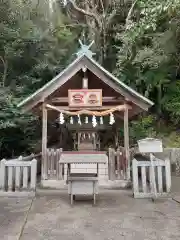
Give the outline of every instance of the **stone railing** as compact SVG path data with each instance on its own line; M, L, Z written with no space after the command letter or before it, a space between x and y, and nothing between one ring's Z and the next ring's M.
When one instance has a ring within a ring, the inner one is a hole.
M154 170L154 177L151 165L152 166L150 161L138 161L134 158L132 162L133 174L133 187L134 197L137 198L147 198L157 196L167 196L169 193L171 189L171 179L170 162L168 158L165 159L165 161L157 158L154 158L153 162Z
M170 159L171 164L172 168L173 173L174 172L176 172L177 175L180 175L180 148L164 148L162 153L155 153L154 155L158 158L164 160L167 158ZM131 161L133 159L135 154L139 153L138 147L134 147L136 148L131 148L130 151L130 157Z
M34 196L35 194L36 187L37 171L37 160L34 159L29 161L11 160L6 161L8 160L3 159L0 163L0 196L25 196L29 195Z

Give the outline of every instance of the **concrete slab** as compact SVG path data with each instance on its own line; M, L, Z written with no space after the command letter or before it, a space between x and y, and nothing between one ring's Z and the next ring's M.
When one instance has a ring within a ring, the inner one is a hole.
M172 178L172 199L178 203L180 204L180 183L179 185L180 181L180 177L174 176Z
M172 184L171 193L174 195L180 195L180 177L176 176L172 176L171 181L172 179Z
M172 199L157 199L154 203L150 200L146 199L132 199L132 190L110 190L100 189L100 194L97 199L97 206L92 206L92 198L87 201L77 199L71 207L67 192L67 189L61 190L38 189L36 197L32 203L32 199L22 198L14 198L0 197L0 240L53 240L57 239L68 240L122 240L180 240L180 202L179 177L172 177ZM22 230L22 235L20 234Z
M20 233L26 217L27 212L31 204L32 199L22 198L14 198L0 197L0 239L3 240L18 240Z
M57 239L70 240L93 240L154 240L152 239L161 240L176 240L180 239L180 205L171 199L157 199L154 204L151 200L133 199L130 192L126 191L113 191L101 192L100 196L98 197L97 206L93 207L92 205L92 201L76 201L73 207L70 206L68 197L66 191L62 191L56 194L52 195L39 194L33 203L21 240L30 240L34 239L39 240L53 240Z

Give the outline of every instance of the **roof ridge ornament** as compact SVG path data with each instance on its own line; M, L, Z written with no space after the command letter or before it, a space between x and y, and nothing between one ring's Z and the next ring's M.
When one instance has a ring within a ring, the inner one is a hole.
M97 55L90 50L90 49L93 44L94 44L94 40L92 41L91 42L89 45L84 44L81 40L82 39L79 39L80 47L81 47L76 54L78 58L79 57L83 55L86 55L91 58L95 55Z

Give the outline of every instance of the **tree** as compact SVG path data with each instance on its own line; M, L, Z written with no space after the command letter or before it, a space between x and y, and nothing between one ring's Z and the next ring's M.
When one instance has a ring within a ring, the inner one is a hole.
M159 0L155 1L135 0L126 1L116 0L53 0L50 8L49 0L29 0L25 1L13 0L1 0L0 5L0 71L0 125L1 133L0 137L1 157L8 157L19 154L23 151L27 153L32 151L34 145L40 138L40 119L30 115L23 115L16 106L19 101L33 92L50 80L71 62L78 47L78 38L82 38L84 31L84 37L87 42L95 41L93 50L97 55L97 60L107 69L114 72L120 79L139 92L148 97L156 103L151 112L155 116L142 117L133 123L135 142L139 132L143 137L151 131L158 133L161 128L151 129L151 124L164 122L173 127L177 128L180 121L179 107L180 51L180 0Z
M115 0L111 1L107 0L97 0L95 1L91 0L79 1L71 0L67 0L65 7L69 16L75 22L84 23L83 28L86 33L86 38L90 40L90 41L95 40L95 50L97 54L98 60L103 66L110 65L110 62L115 63L114 58L113 60L114 55L114 51L115 51L113 42L115 38L114 39L115 31L113 31L116 24L117 16L121 14L121 9L123 4L120 2ZM121 20L122 22L122 17Z
M179 69L179 65L177 61L178 57L175 60L174 56L179 56L177 42L179 35L179 23L180 1L176 0L168 1L164 0L154 1L149 1L139 0L132 3L131 12L126 23L125 29L118 34L117 37L121 42L121 47L119 48L116 74L142 94L154 100L156 108L156 112L160 118L162 116L163 104L166 97L165 89L170 86L177 76ZM174 70L176 74L173 73Z
M76 34L69 28L65 26L59 17L52 16L49 10L49 5L48 1L38 4L38 1L33 0L23 1L15 1L9 0L0 2L1 23L0 28L1 32L0 41L0 66L1 70L0 77L1 86L0 99L0 124L1 134L0 139L1 153L1 157L9 157L12 155L17 155L23 152L28 152L32 151L33 141L37 142L40 137L39 119L31 115L23 115L17 107L17 103L22 99L43 85L64 68L70 57L74 47L74 42L76 38Z

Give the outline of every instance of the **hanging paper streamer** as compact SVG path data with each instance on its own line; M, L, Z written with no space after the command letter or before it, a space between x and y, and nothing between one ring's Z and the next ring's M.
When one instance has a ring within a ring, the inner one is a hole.
M85 141L86 137L85 132L83 135L83 138Z
M112 125L115 123L115 119L113 114L111 112L110 114L110 119L109 124Z
M80 115L78 115L78 124L81 125L82 123L81 122Z
M102 126L103 122L103 117L101 115L100 119L100 123Z
M85 124L89 123L88 122L88 117L86 115L85 120Z
M71 115L70 120L70 124L73 124L74 120L73 122L73 117Z
M92 123L93 127L96 127L97 123L96 117L94 115L92 118Z
M59 123L62 124L63 124L65 120L64 121L64 116L62 112L61 112L59 116Z

